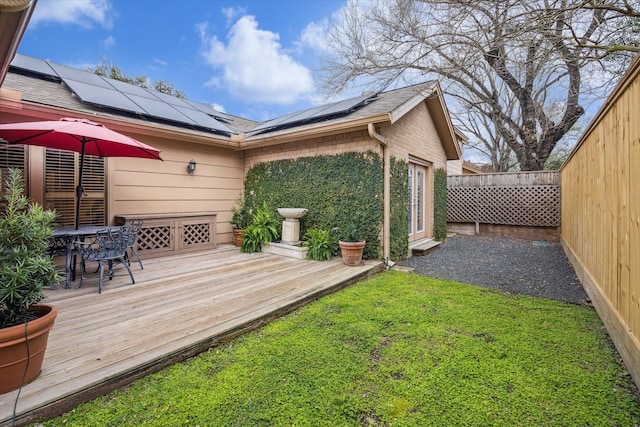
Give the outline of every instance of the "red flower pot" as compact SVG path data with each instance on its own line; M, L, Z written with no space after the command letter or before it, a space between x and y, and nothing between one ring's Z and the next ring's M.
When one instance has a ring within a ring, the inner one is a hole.
M343 263L349 266L356 266L362 264L362 258L363 252L366 242L364 241L355 242L351 242L339 241L339 244L341 251Z
M24 324L16 325L11 327L0 329L0 394L19 388L23 381L24 375L24 384L31 382L40 374L50 330L53 326L57 313L55 306L44 304L36 304L31 307L33 313L37 318ZM30 357L27 359L27 352ZM29 342L27 351L27 341ZM25 338L25 330L27 335ZM27 371L25 376L25 368Z

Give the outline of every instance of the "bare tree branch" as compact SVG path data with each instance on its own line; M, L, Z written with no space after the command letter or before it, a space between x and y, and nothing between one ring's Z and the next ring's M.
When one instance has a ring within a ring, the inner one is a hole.
M640 15L640 0L388 0L362 5L353 0L348 3L341 18L328 31L333 54L325 59L322 74L323 87L328 94L336 94L348 88L365 88L379 90L401 83L440 79L446 94L458 104L452 111L458 125L477 139L473 144L489 157L494 168L512 167L510 160L515 155L522 170L540 170L556 145L585 112L580 100L593 88L593 75L585 82L583 70L598 63L603 74L602 82L609 83L613 80L604 76L605 70L617 67L617 72L628 64L630 51L638 51L637 37L625 33Z

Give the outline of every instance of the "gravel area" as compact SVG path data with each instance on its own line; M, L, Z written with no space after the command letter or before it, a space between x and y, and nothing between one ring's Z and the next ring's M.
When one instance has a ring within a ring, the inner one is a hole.
M413 268L416 274L495 288L506 291L553 299L578 304L589 304L589 299L560 245L551 243L498 237L472 236L451 236L434 251L425 256L413 256L400 265Z

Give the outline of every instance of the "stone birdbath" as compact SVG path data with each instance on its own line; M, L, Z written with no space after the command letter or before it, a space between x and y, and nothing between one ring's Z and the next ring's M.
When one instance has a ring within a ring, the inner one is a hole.
M300 227L299 218L302 218L309 210L305 208L278 208L278 213L284 218L282 226L282 232L281 243L296 246L300 245Z

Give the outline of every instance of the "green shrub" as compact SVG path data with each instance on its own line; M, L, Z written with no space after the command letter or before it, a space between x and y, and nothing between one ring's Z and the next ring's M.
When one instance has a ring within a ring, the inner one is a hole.
M251 221L251 212L247 205L246 205L244 197L240 197L237 201L236 207L235 205L232 209L233 216L232 217L231 224L234 229L244 229L250 225Z
M270 242L279 238L280 234L278 226L281 224L270 211L265 202L262 208L258 208L252 217L252 221L250 225L246 227L242 244L240 250L245 253L260 252L260 244Z
M56 283L59 279L51 257L46 254L48 243L46 239L51 233L50 224L55 219L55 212L44 210L40 205L30 203L28 198L23 195L24 183L20 169L10 169L5 188L6 207L0 218L0 328L10 327L27 322L30 318L30 307L44 298L44 288Z
M306 257L308 260L323 261L330 260L333 255L337 252L337 240L334 234L329 229L318 229L314 228L307 231L305 235L306 241L302 244L309 248Z

